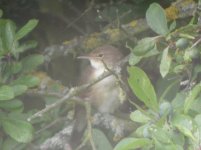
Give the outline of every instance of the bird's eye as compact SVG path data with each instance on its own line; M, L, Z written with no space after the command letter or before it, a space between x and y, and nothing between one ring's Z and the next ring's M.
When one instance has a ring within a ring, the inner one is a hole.
M102 58L103 56L103 54L98 54L97 56Z

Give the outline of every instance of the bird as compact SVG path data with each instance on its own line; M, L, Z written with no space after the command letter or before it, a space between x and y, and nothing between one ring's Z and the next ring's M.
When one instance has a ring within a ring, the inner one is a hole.
M114 111L117 111L121 104L120 95L119 93L121 92L118 84L117 83L117 78L113 75L112 74L110 75L84 91L79 95L82 99L88 101L98 112L106 114L112 114L116 112ZM81 56L79 56L78 59L82 59L90 61L90 65L85 69L82 72L78 81L80 85L83 84L87 83L96 79L106 72L113 70L124 57L124 56L121 51L117 48L111 45L105 45L98 47L90 52L91 53ZM86 124L86 119L85 115L86 115L85 109L81 106L77 106L75 117L76 121L73 129L71 137L70 142L74 150L76 148L75 147L79 145L81 137L83 133L87 123Z

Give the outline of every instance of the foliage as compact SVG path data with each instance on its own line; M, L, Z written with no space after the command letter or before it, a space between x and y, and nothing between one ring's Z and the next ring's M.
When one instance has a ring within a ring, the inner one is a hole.
M128 67L128 71L129 75L128 82L133 92L138 98L141 101L145 104L146 109L138 109L132 112L130 115L131 120L140 124L140 125L129 138L122 139L114 148L124 150L141 148L142 150L153 149L178 150L187 149L191 150L200 148L200 138L201 134L200 123L200 109L198 109L198 104L200 107L201 94L201 83L199 78L200 68L200 56L201 52L200 51L199 36L198 32L199 26L196 24L191 24L175 29L175 22L169 27L164 11L157 3L151 4L146 13L146 19L148 24L153 31L160 36L145 38L140 40L134 48L130 48L132 54L129 61L131 65L139 64L142 59L147 59L147 54L152 53L155 55L149 55L148 58L154 57L159 65L154 67L158 71L162 77L152 84L146 73L141 68L134 66ZM179 88L184 78L188 79L185 88ZM137 59L139 61L133 61ZM141 142L135 142L139 140Z
M44 25L40 31L46 35L43 37L39 33L39 39L47 38L40 43L48 43L70 39L79 33L83 35L97 31L97 26L102 30L104 25L110 23L106 28L118 27L118 29L125 29L122 25L132 21L136 25L136 18L141 18L146 16L147 23L153 32L148 35L154 37L144 37L144 33L136 36L140 38L134 46L127 45L131 52L129 60L130 67L127 69L129 74L128 83L131 89L137 98L133 101L139 101L143 103L143 106L138 106L137 109L130 114L130 119L140 126L133 133L116 144L114 150L139 149L171 149L175 150L186 149L200 149L201 125L201 121L200 108L201 100L200 89L201 91L200 74L201 70L200 63L200 29L199 25L190 23L184 26L180 24L176 25L176 21L170 22L167 18L164 10L158 3L152 3L148 9L147 6L154 0L146 0L116 1L112 0L110 3L98 1L93 8L97 9L97 16L91 8L91 4L87 1L88 6L84 5L80 8L81 1L60 1L50 0L30 2L26 0L13 2L13 5L8 5L7 11L13 12L14 16L18 16L27 18L27 13L38 15ZM34 130L38 127L46 130L42 135L36 136L37 139L34 144L38 142L40 143L50 135L53 131L47 131L49 123L55 118L60 118L58 111L63 111L66 117L66 112L72 109L72 105L65 106L61 106L61 109L56 109L46 116L36 119L34 123L38 123L36 128L26 121L29 115L33 114L33 110L25 113L22 98L28 90L36 87L41 80L32 73L44 60L43 56L38 54L29 54L28 50L36 47L37 41L26 41L24 37L28 35L39 22L34 19L30 20L22 27L18 29L13 21L1 18L0 22L0 123L2 130L0 139L1 149L16 149L16 145L22 149L25 147L25 143L32 141ZM108 136L98 129L92 129L94 142L98 149L113 149L113 143L107 139L110 135ZM46 105L56 101L53 95L48 97L44 97ZM50 87L52 93L64 92L56 86ZM165 5L169 5L173 0L159 2ZM61 66L62 71L72 72L66 67ZM80 16L78 16L77 8L80 9ZM4 12L0 10L0 18ZM72 62L67 64L73 68ZM43 18L51 17L49 21ZM193 18L191 22L195 22L196 18ZM9 0L3 2L9 4ZM16 21L21 21L19 17ZM187 84L183 81L187 79ZM58 65L53 64L60 69ZM89 26L92 21L93 25ZM83 7L86 11L82 11ZM27 12L26 16L23 12ZM147 13L144 12L147 8ZM125 35L130 35L125 32ZM113 33L114 37L117 35ZM102 38L109 38L104 36ZM59 71L53 71L54 73Z
M24 112L24 103L20 100L20 96L24 95L28 89L34 87L39 84L39 79L31 74L31 70L32 71L39 65L43 63L43 55L34 55L36 54L26 56L22 55L28 50L36 47L37 43L34 41L25 41L21 42L19 41L30 33L35 27L38 23L37 19L32 19L27 22L24 26L19 29L18 30L15 24L12 20L0 18L0 125L3 130L1 134L10 136L0 136L2 143L1 143L5 149L9 149L11 145L9 141L13 141L12 144L16 143L16 141L22 143L26 143L31 141L33 137L34 129L30 123L26 121L28 114Z

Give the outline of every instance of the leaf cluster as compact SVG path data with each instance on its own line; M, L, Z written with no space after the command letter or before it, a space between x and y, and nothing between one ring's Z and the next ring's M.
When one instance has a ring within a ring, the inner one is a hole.
M1 149L13 149L17 142L24 143L30 142L33 137L33 133L34 129L30 123L25 120L29 117L28 113L24 113L24 105L20 97L21 95L25 94L27 90L36 86L39 84L39 78L36 77L30 74L38 66L43 63L44 59L42 55L34 54L26 56L22 55L28 50L36 47L37 45L36 41L25 41L21 42L21 40L27 36L36 26L38 24L38 20L34 19L29 20L24 26L18 29L14 22L12 20L0 18L0 125L3 130L1 134L6 136L0 138L1 143L0 144ZM1 13L1 18L3 13Z
M129 62L131 66L128 69L129 77L128 82L133 92L141 102L143 102L146 108L138 108L130 114L130 119L140 125L129 137L123 139L115 146L114 150L120 150L139 149L145 150L152 149L159 150L163 149L166 150L199 149L200 145L201 128L200 127L200 118L201 88L201 83L199 78L200 70L200 57L201 53L200 51L199 32L198 34L199 26L195 23L190 22L188 25L180 27L176 29L176 22L169 23L166 18L165 12L161 6L156 3L151 4L146 13L146 19L150 28L158 35L154 37L147 37L138 41L137 45L134 48L130 47L131 53ZM144 59L154 58L159 65L152 67L160 73L161 78L155 82L151 81L148 76L142 68L134 66L140 63ZM187 84L184 84L184 79L187 79Z

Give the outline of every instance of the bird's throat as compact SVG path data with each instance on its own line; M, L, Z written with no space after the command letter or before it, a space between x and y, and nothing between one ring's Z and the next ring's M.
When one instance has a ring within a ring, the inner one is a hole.
M105 67L101 61L91 60L90 61L90 62L94 72L94 78L96 78L103 74L106 70L105 71Z

